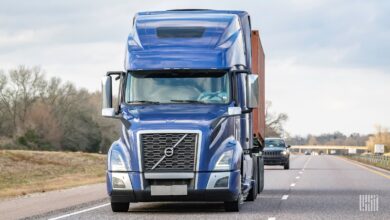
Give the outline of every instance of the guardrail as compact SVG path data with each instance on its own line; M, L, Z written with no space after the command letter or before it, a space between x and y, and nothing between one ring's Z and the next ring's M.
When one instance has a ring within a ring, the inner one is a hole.
M348 155L347 157L358 161L364 163L372 165L386 169L390 170L390 156L374 155Z

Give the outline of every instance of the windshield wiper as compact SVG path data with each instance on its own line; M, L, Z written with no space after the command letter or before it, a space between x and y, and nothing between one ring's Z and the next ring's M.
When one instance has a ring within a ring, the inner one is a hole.
M195 103L204 104L208 104L206 102L195 100L169 100L172 102L188 103Z
M129 101L126 103L131 104L160 104L160 102L153 101L141 100L137 100L133 101Z

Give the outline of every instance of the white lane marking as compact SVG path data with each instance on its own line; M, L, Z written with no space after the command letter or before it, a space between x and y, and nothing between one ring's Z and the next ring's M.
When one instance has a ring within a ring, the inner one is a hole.
M282 198L282 200L287 200L287 199L289 195L283 195Z
M292 187L293 187L297 184L293 183L289 186Z
M60 216L53 218L48 219L50 220L54 220L61 219L71 216L86 212L101 208L107 206L111 204L109 203L105 203L107 204L104 204L97 206L86 209L71 213Z
M268 220L276 220L276 218L274 217L269 217Z
M311 159L311 157L309 157L305 163L302 169L303 170L306 168L308 164Z
M300 179L300 176L296 176L296 179Z

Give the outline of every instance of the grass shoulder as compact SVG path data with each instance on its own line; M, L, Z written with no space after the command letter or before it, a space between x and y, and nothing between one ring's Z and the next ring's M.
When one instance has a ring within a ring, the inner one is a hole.
M75 152L62 152L40 151L10 150L0 150L0 197L6 197L22 195L37 192L42 192L101 182L104 182L105 178L106 155L89 153Z
M386 155L382 156L366 155L349 155L344 157L354 160L359 162L377 167L388 170L390 170L390 156Z

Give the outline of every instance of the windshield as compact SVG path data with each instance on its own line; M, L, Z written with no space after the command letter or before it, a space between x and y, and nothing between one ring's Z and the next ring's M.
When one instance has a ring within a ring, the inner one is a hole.
M265 143L265 147L267 148L271 148L276 147L283 148L287 147L285 145L285 142L281 139L269 139L267 140L266 138Z
M153 73L138 72L136 73L129 73L127 78L126 87L125 99L127 103L178 103L227 104L230 100L230 85L229 74L225 72L199 73L184 72L180 73L175 72Z

